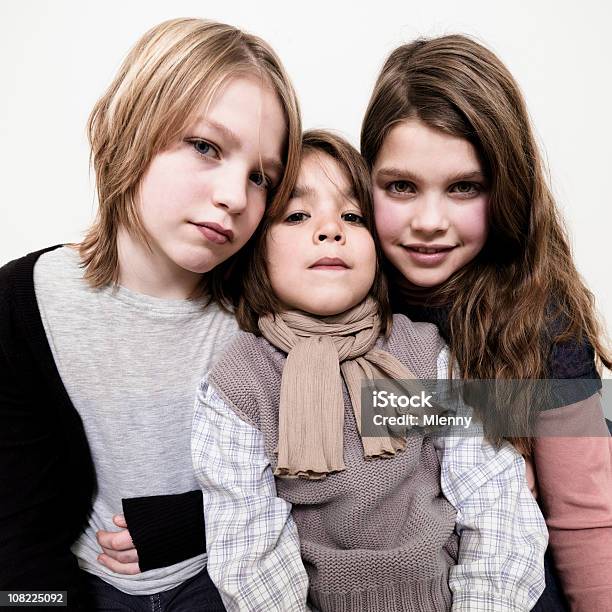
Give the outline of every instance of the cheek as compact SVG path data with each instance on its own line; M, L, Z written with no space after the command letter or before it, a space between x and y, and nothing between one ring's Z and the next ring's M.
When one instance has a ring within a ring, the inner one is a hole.
M484 198L481 201L474 202L472 206L457 217L456 226L459 230L464 243L468 243L479 250L485 244L488 233L487 213L488 207L488 199Z
M250 201L244 214L239 217L238 222L241 226L241 234L242 242L245 243L250 239L260 223L264 215L266 206L265 198L259 197Z
M369 291L374 281L377 261L375 245L371 236L368 232L358 243L359 258L358 263L360 270L361 283L365 286L360 288L360 289Z
M394 242L401 234L402 229L406 222L400 213L399 207L387 201L383 196L380 195L374 198L375 225L383 248L389 244Z
M278 231L278 228L272 228L268 233L266 240L266 249L267 259L269 263L269 267L275 267L284 261L287 240L282 231Z
M139 207L145 226L157 226L175 222L194 208L194 202L201 202L207 185L196 172L185 172L183 167L176 158L177 154L160 153L152 160L141 182L139 190Z
M281 231L274 231L278 228L272 228L269 233L266 242L266 250L267 260L266 264L268 275L273 291L277 294L282 293L283 289L287 284L287 279L291 274L291 262L294 261L295 251L291 257L291 242L285 234Z
M373 284L376 272L377 263L377 259L375 246L373 240L370 240L370 252L368 260L369 264L369 270L370 286Z

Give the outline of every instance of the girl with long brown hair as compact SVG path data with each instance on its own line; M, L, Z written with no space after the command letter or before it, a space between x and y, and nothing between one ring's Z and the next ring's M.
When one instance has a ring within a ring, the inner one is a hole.
M550 545L572 610L612 610L612 466L610 441L597 392L600 383L595 361L610 369L612 359L602 341L602 330L595 313L593 296L586 288L573 263L569 243L552 196L519 87L503 63L489 50L465 36L452 35L405 44L391 53L378 78L362 125L361 148L372 173L377 228L387 260L394 309L413 318L438 324L464 379L580 379L594 381L583 396L573 398L571 404L540 414L532 404L517 405L513 419L535 429L536 437L511 438L535 468L534 484L550 530ZM556 418L575 424L589 421L591 437L544 437Z

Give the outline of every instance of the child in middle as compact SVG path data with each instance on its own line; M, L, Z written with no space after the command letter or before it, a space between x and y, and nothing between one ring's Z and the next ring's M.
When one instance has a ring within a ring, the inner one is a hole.
M323 612L366 611L530 610L544 588L543 557L547 542L546 526L526 483L524 460L508 443L495 450L482 436L445 437L425 435L379 438L361 436L360 387L362 379L445 378L448 370L448 353L434 325L412 322L403 315L391 316L374 227L368 170L353 146L327 131L306 132L298 181L289 200L267 210L244 284L244 294L237 313L243 332L199 386L192 436L192 451L196 475L203 489L209 572L228 610L305 610L307 602Z

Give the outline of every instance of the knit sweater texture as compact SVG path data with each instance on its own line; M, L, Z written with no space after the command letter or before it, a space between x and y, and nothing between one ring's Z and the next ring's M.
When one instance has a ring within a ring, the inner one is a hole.
M323 611L343 612L362 610L386 612L427 610L432 612L451 609L451 595L448 585L448 569L457 562L457 537L454 531L456 511L441 493L439 461L431 440L426 437L410 436L406 450L389 459L366 460L347 391L343 384L344 412L344 457L346 469L320 480L276 478L277 494L291 503L300 539L302 556L310 581L309 599L314 606ZM273 469L277 466L275 451L278 440L278 413L282 370L287 356L263 339L250 334L241 334L209 374L209 381L238 416L262 431L267 456ZM393 332L388 340L379 340L377 345L395 356L419 378L436 378L436 359L443 345L434 325L415 324L399 314L394 319Z

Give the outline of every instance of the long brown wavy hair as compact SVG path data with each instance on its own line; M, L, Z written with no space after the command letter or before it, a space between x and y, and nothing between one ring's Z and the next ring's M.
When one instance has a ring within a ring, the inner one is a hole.
M463 35L448 35L431 39L420 39L395 49L387 59L377 81L363 121L361 136L361 151L371 169L385 138L393 126L406 119L417 118L429 126L451 135L467 139L476 148L490 187L488 239L480 254L444 283L430 291L427 300L450 304L450 351L459 364L462 377L472 379L547 379L547 364L553 344L570 340L589 341L601 365L611 368L610 354L602 341L602 328L595 313L594 298L580 277L573 262L568 238L545 176L545 169L533 134L524 100L517 83L497 56L482 45ZM523 438L510 440L526 455L532 450L529 440ZM533 422L533 409L526 405L517 418L527 424Z

